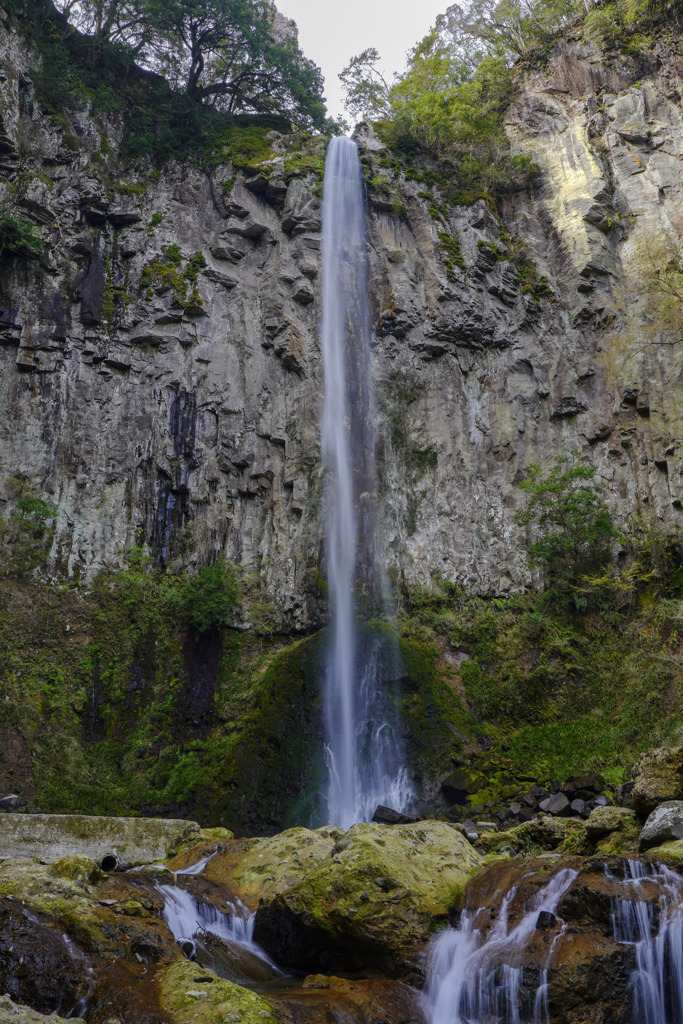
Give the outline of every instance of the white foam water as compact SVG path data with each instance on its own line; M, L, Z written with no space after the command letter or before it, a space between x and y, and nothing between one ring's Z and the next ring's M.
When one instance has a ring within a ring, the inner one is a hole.
M463 910L459 927L447 929L433 941L426 987L426 1008L430 1024L517 1024L530 1016L520 1006L523 969L520 965L524 952L537 926L539 914L544 911L554 915L561 900L576 878L577 872L571 869L562 869L529 901L519 922L511 928L508 922L509 908L518 891L514 887L504 896L498 916L486 934L482 928L482 910ZM551 944L531 1008L534 1024L545 1024L548 1020L547 973L552 957L553 948L565 927L560 921L560 928Z
M631 975L630 982L633 994L633 1024L683 1024L683 879L668 867L631 860L626 862L622 896L615 897L612 906L614 936L617 941L635 947L635 968Z

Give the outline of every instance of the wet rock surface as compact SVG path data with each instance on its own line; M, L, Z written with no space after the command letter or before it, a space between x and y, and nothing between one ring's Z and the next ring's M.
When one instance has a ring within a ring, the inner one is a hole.
M423 822L413 825L382 826L374 824L353 826L335 845L327 858L298 884L282 893L257 913L255 936L279 962L295 969L358 970L371 961L375 969L394 976L419 977L418 960L433 929L446 921L450 912L457 907L467 881L480 865L480 858L460 832L448 823Z

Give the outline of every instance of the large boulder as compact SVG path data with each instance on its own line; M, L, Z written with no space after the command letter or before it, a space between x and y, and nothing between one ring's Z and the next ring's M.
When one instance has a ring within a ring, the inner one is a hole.
M109 817L79 815L23 814L6 813L0 819L0 858L34 858L46 864L70 856L85 856L95 861L107 870L122 870L138 865L165 860L194 835L200 837L200 827L196 822L172 819Z
M634 769L635 780L631 797L631 805L636 812L642 815L648 815L662 802L683 799L683 745L673 748L662 748L651 750L642 755Z
M331 827L312 830L298 826L270 838L240 840L224 843L207 864L203 874L205 878L226 887L253 911L262 902L269 903L275 896L298 883L312 870L328 857L334 846L344 835L342 830ZM178 862L173 860L169 865L171 870L176 869Z
M604 856L621 855L634 852L638 849L638 845L640 830L640 822L634 811L626 807L614 806L603 806L594 808L585 824L586 832L588 840L596 844L596 851Z
M334 971L365 970L370 962L375 970L410 978L419 975L418 958L434 929L446 923L450 911L460 906L465 884L482 864L481 858L454 826L444 822L430 821L391 827L371 823L355 825L335 844L328 857L296 885L276 896L269 905L258 908L255 936L280 963L296 969Z
M639 843L640 852L671 842L683 839L683 801L670 800L660 804L649 816L640 834Z
M161 1004L167 1019L174 1024L217 1024L221 1022L237 1021L241 1024L276 1024L281 1020L280 1013L256 993L231 982L194 963L184 961L175 964L164 972L158 980Z
M485 854L521 856L531 856L548 851L561 851L565 853L589 853L584 822L571 818L560 818L545 814L540 814L531 820L501 832L491 832L482 834L476 844L476 849Z

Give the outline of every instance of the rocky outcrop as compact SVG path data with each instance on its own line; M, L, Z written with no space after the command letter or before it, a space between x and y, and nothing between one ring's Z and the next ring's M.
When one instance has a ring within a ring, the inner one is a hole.
M160 564L174 560L191 528L193 559L207 562L221 553L260 576L268 596L295 628L309 628L322 612L313 571L321 562L319 399L322 383L317 336L321 297L319 180L313 173L302 138L271 135L266 171L253 177L227 162L207 172L195 164L170 161L159 172L120 160L121 123L115 117L74 110L50 121L33 91L29 71L35 58L15 24L1 18L0 37L8 71L0 87L5 172L19 211L49 243L44 266L4 258L1 270L0 359L0 489L10 511L18 480L54 503L59 511L47 569L53 574L89 577L104 563L120 563L125 547L145 542ZM516 150L533 158L542 170L533 187L510 194L498 216L484 197L472 205L446 208L438 188L406 175L368 132L358 136L371 177L384 178L390 193L370 191L370 236L384 536L388 565L413 586L435 571L481 593L503 593L529 584L525 539L515 521L521 475L531 460L548 466L554 456L578 446L596 466L605 497L619 517L649 508L666 527L681 522L679 350L670 345L631 346L628 317L641 309L631 279L642 240L679 232L682 124L676 98L682 74L679 42L674 38L640 59L603 55L580 39L560 40L543 68L521 72L507 127ZM464 270L443 258L440 233L458 245Z
M0 832L0 858L34 858L47 864L67 857L84 856L94 860L106 870L125 870L133 866L165 860L185 842L199 838L200 828L196 822L167 819L139 818L90 817L83 815L54 815L38 814L30 815L7 813L2 816Z
M683 797L683 747L669 748L665 747L645 752L634 767L635 781L631 797L632 806L640 815L649 815L661 804L666 801L679 800Z
M466 881L481 866L481 859L454 825L440 822L423 822L413 825L383 826L375 824L355 825L335 844L328 857L296 884L279 895L257 913L255 936L280 962L297 969L362 970L370 960L386 974L405 977L420 976L419 958L433 930L446 923L449 913L461 904Z

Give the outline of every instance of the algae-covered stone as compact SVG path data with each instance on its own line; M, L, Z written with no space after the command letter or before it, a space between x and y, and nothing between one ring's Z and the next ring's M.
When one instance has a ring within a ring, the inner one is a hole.
M616 806L595 807L584 824L588 838L592 840L597 840L613 832L620 831L635 832L636 840L640 830L640 825L635 812L628 808Z
M183 843L201 831L197 822L172 819L99 817L82 815L20 814L9 813L2 816L2 827L0 831L0 858L35 858L47 864L68 857L87 857L108 868L126 869L134 866L166 859Z
M529 821L499 833L492 832L481 835L476 845L477 849L485 854L510 854L514 856L531 856L546 851L560 851L564 853L588 853L585 824L577 819L557 818L550 815L541 814Z
M209 971L189 962L183 961L172 966L161 975L158 982L162 1006L172 1024L223 1024L227 1021L237 1021L241 1024L279 1024L280 1014L264 999L247 989L221 978Z
M460 905L465 884L483 863L479 855L450 823L431 821L401 826L358 824L341 837L326 858L298 884L276 896L268 906L258 908L255 937L266 946L279 962L302 969L351 970L372 968L392 975L417 973L417 958L434 929L447 922L448 911Z
M33 1010L29 1007L14 1003L9 995L1 995L0 1000L0 1024L66 1024L65 1019L55 1014L45 1015ZM68 1024L85 1024L82 1018L75 1018L71 1017Z
M631 800L633 809L641 815L648 815L662 802L683 799L683 745L673 748L662 748L651 750L642 755L634 769L635 780Z
M658 846L651 848L647 851L650 858L654 858L667 864L680 871L683 866L683 840L675 840L665 842Z
M273 837L238 841L226 844L209 862L203 873L206 878L225 886L254 911L261 901L268 903L278 894L300 882L309 872L327 858L335 844L344 834L342 830L330 827L313 830L301 827L290 829Z
M107 876L92 859L82 856L67 856L55 861L50 865L49 874L55 877L67 879L84 884L96 884L104 880Z

